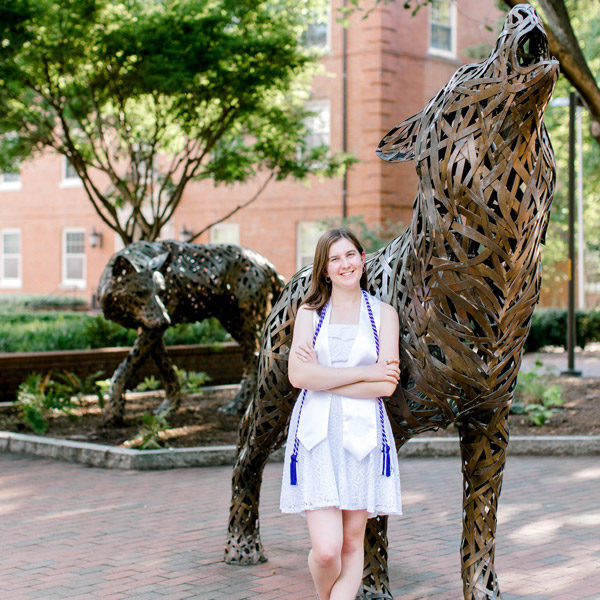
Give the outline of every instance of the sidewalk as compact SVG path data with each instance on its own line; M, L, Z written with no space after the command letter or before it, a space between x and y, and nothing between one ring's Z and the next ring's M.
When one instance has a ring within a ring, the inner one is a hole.
M556 352L539 352L524 354L522 364L522 370L529 371L535 367L536 360L542 361L543 365L539 372L544 372L547 370L556 375L559 375L568 368L568 359L566 351L558 351ZM600 343L592 343L587 345L585 351L580 350L576 350L574 356L575 370L580 371L583 377L600 377Z
M229 498L231 469L226 467L140 472L91 468L45 459L0 453L0 598L9 600L54 599L142 600L163 599L240 600L315 600L306 565L308 542L304 519L278 513L281 464L266 465L261 506L262 535L269 562L252 567L231 567L222 562ZM600 596L600 509L598 502L600 467L596 457L512 457L508 461L501 502L496 562L504 600L598 600ZM462 598L458 554L461 523L461 485L460 464L458 458L409 458L401 461L405 516L390 519L390 577L396 600L456 600Z

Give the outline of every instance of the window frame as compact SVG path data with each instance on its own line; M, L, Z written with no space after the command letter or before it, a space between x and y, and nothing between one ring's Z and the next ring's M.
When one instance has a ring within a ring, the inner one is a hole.
M329 0L327 4L327 8L324 15L325 20L323 23L315 20L307 23L307 25L304 36L303 45L304 47L316 50L325 54L330 54L332 51L332 2ZM322 24L326 26L326 35L325 44L321 45L308 42L308 31L311 26L321 25Z
M210 228L209 232L210 243L217 244L225 244L240 245L240 224L235 222L230 223L219 223L215 225ZM236 237L236 241L219 241L215 239L217 237L216 233L220 231L226 234L226 238L228 234L227 232L232 232L235 234L231 237Z
M312 137L323 136L324 134L319 131L317 133L312 125L319 120L321 115L326 111L327 117L327 126L326 140L321 142L331 148L331 101L329 98L311 99L306 103L305 108L309 111L318 114L306 118L305 123L307 130L307 135L306 142ZM309 153L312 149L322 145L320 144L312 144L306 143L305 152Z
M428 14L428 36L429 34L428 51L429 55L455 59L457 56L457 4L456 0L432 0L432 4L430 4ZM432 27L435 25L442 26L446 26L450 28L450 37L451 49L445 49L432 46ZM433 18L433 2L447 3L449 5L450 13L450 23L446 25L442 23L434 23Z
M316 242L318 239L327 229L326 225L318 221L298 221L296 224L296 269L297 271L312 263L314 258L314 254L316 246ZM302 232L303 226L314 225L320 230L316 237L314 246L310 252L302 252ZM308 262L304 263L303 258L308 259Z
M60 287L63 289L85 289L87 284L87 266L86 243L86 237L85 228L81 227L67 227L62 230L61 272L61 283ZM68 278L67 257L82 257L82 279L72 279ZM67 253L67 238L70 233L83 233L83 253Z
M61 172L60 188L66 188L81 187L83 183L80 177L77 175L73 177L68 175L68 165L70 164L66 156L62 155L60 157L60 174Z
M22 288L22 266L23 262L22 255L22 232L20 228L4 228L0 230L0 288L5 289L18 289ZM19 250L18 254L6 254L4 250L4 239L6 234L18 234L19 238L18 240ZM18 271L18 275L16 278L6 277L5 272L5 258L17 258Z
M16 173L13 173L0 172L0 191L17 191L22 189L22 183L20 171ZM8 181L5 178L6 175L15 175L15 174L18 176L18 180Z

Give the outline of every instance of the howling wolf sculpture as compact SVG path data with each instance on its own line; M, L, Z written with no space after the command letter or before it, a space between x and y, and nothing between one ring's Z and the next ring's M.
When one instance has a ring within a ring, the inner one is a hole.
M98 294L105 317L139 332L133 348L112 376L108 399L103 416L104 422L120 422L123 418L125 399L123 394L137 367L147 357L151 357L156 364L166 392L166 399L159 408L178 408L180 400L180 388L178 378L167 353L163 338L164 331L172 324L199 321L211 316L218 318L224 327L240 345L244 367L241 389L227 409L231 412L242 412L255 388L256 356L261 332L270 309L281 290L283 282L271 264L262 256L248 249L234 245L184 243L170 240L153 242L142 241L133 243L114 255L107 264L99 282Z
M492 54L482 63L463 66L421 112L402 123L381 140L377 154L388 162L415 160L419 183L411 227L386 247L368 257L369 291L397 308L401 322L401 382L387 405L398 448L418 433L455 423L459 430L464 485L461 557L464 598L470 600L501 599L494 563L497 511L508 442L507 419L534 306L538 299L541 279L540 251L548 221L555 180L553 152L542 118L557 78L558 63L549 56L547 39L539 17L528 4L511 9ZM237 459L233 475L233 491L225 557L226 562L248 564L265 560L258 530L258 503L262 471L269 454L282 444L297 392L288 384L287 361L295 314L309 288L312 273L309 266L295 275L284 289L266 323L259 359L256 393L242 421ZM362 598L391 598L387 574L386 517L369 520L366 535Z

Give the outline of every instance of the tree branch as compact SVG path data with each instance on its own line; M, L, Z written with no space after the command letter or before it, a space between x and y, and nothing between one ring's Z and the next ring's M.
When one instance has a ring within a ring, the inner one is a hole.
M252 203L261 195L268 185L276 176L276 172L274 169L265 181L261 185L254 195L248 200L235 208L219 219L208 225L203 228L189 239L190 242L195 240L205 232L214 226L226 220L238 212Z

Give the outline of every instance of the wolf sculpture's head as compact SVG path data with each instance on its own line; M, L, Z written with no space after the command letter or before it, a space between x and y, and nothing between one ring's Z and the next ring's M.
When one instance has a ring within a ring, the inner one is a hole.
M550 143L541 121L558 76L558 62L549 55L548 42L541 20L530 5L518 5L510 11L493 51L483 62L462 66L421 112L406 120L389 132L378 145L377 154L388 162L415 160L420 182L416 208L445 222L465 220L465 213L472 213L471 199L476 196L483 200L491 218L511 216L523 211L514 204L528 199L527 212L548 213L554 186L554 160ZM428 227L417 217L416 235L423 234Z

